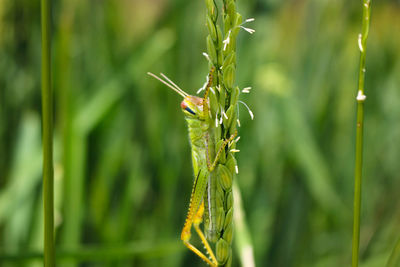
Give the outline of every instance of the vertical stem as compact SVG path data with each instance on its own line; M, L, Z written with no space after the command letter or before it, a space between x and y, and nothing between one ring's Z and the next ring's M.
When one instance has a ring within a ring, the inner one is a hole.
M359 260L359 250L360 228L361 193L362 170L363 136L364 112L364 102L366 98L364 91L365 69L366 41L368 36L370 20L370 0L363 0L362 33L359 35L358 44L360 51L359 80L358 84L357 103L357 112L356 135L356 145L355 168L354 200L353 223L352 260L352 267L357 267Z
M54 207L54 194L53 159L53 116L52 112L53 102L53 95L51 85L51 65L50 52L51 46L50 26L51 0L41 0L41 16L42 38L42 123L43 157L43 190L44 212L44 266L55 266L54 230L54 215L53 211Z
M232 265L232 250L231 246L234 226L232 218L234 212L233 201L232 184L235 176L238 172L237 162L234 154L236 150L236 141L232 140L237 133L237 109L240 90L235 84L236 68L236 38L241 28L242 22L242 17L237 11L236 4L236 0L222 0L222 7L218 7L215 0L206 0L207 14L207 25L209 32L207 39L207 47L208 55L211 67L215 69L215 78L212 85L216 89L209 94L211 119L210 124L215 146L210 146L216 155L219 153L219 149L225 141L231 139L230 144L224 148L216 166L215 170L210 176L210 183L215 190L210 190L211 199L216 202L210 202L210 206L215 207L215 217L210 223L214 229L213 233L208 235L209 240L215 244L216 257L218 262L218 266L229 267ZM220 225L215 224L216 221L223 221ZM209 228L206 221L205 227Z
M358 267L359 249L360 227L360 220L361 198L361 187L362 169L363 133L363 104L359 100L357 110L357 119L356 142L356 148L355 171L354 195L353 228L353 234L352 257L352 267Z
M238 251L239 251L239 257L241 261L241 266L251 267L255 267L254 250L252 242L250 235L249 227L246 221L246 216L243 208L240 189L236 181L233 181L233 185L232 190L234 197L234 210L235 212L233 216L235 224L234 225L235 229L236 237L235 243Z

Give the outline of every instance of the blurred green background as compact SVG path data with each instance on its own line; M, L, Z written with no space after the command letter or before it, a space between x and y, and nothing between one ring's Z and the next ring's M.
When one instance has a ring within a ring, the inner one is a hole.
M62 0L53 2L53 80L55 95L55 211L58 266L206 266L181 244L179 238L186 214L193 179L186 125L179 107L180 97L146 74L163 72L188 92L194 94L205 81L207 62L201 54L206 51L205 5L203 1L170 0L99 0L95 1ZM249 26L257 31L253 36L243 31L239 34L238 49L237 83L241 88L252 86L251 94L242 94L241 99L251 107L255 115L253 122L244 108L240 107L239 175L238 179L257 266L350 266L351 252L356 91L357 86L359 55L357 39L361 26L361 1L293 0L248 0L238 2L238 10L244 17L257 19ZM28 0L0 0L0 266L42 266L40 255L43 241L41 183L40 2ZM372 2L372 19L367 52L365 132L361 230L361 266L384 266L400 235L400 89L400 1L382 1ZM234 266L240 266L238 255L234 251Z

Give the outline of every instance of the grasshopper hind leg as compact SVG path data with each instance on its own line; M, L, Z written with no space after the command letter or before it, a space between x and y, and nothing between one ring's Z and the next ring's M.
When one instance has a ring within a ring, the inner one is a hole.
M213 267L217 267L218 265L215 255L211 248L202 231L199 226L202 221L202 219L204 212L204 206L203 197L207 184L208 172L203 170L199 172L196 178L193 186L189 208L188 213L185 224L182 230L181 234L181 238L184 244L191 250L208 264ZM192 226L194 227L204 246L206 250L210 257L209 258L202 252L190 243L191 231Z
M213 267L217 267L218 263L214 254L204 234L200 228L200 223L202 222L202 218L204 213L204 202L202 202L198 210L191 221L186 223L182 231L181 238L184 244L191 250L208 264ZM209 259L204 253L199 250L193 245L190 242L190 236L191 236L190 232L192 224L210 257Z

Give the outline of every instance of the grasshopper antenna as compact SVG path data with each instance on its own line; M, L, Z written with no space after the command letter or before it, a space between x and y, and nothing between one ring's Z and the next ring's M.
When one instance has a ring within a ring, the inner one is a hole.
M165 75L162 73L160 73L163 78L164 78L169 82L177 89L179 90L187 96L188 94L177 85Z
M164 79L161 78L154 74L150 72L147 72L147 74L160 81L183 97L185 98L189 95L179 87L173 82L165 75L161 73L161 75ZM166 80L166 81L164 80L165 78Z

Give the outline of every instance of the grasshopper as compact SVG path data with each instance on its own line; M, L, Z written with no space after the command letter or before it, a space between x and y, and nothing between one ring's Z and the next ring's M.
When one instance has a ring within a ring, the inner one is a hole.
M212 67L208 76L208 81L205 87L205 92L202 98L188 94L179 87L166 76L162 74L163 79L151 73L148 74L163 83L183 97L183 100L180 105L187 122L191 147L193 168L195 177L191 194L189 207L185 223L181 233L181 239L186 246L208 264L213 267L218 267L218 262L211 247L199 225L203 222L203 217L208 216L208 229L205 229L208 237L215 235L215 221L217 208L214 200L215 194L215 189L211 188L217 176L216 167L221 154L228 144L231 144L237 133L232 135L222 143L213 160L212 161L209 148L213 135L213 120L211 116L208 97L212 83L214 70L216 68ZM192 226L193 226L204 246L209 257L202 252L190 243L191 233Z

